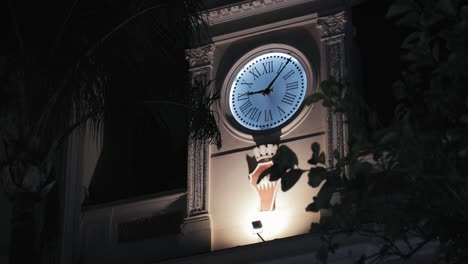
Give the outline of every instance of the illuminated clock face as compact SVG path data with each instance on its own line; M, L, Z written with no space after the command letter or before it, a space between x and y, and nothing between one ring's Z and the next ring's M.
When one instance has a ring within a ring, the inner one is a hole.
M234 75L235 76L230 86L229 99L229 106L234 118L239 124L248 129L257 131L266 130L279 127L291 120L301 107L306 93L307 85L307 75L304 65L294 56L285 52L269 52L255 57L245 62Z

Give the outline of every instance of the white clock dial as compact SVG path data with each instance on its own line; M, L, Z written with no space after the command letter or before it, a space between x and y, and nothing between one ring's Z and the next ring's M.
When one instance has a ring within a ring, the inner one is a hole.
M255 57L244 63L236 73L231 85L229 95L229 103L230 109L235 120L244 127L251 130L266 130L278 127L284 124L290 120L300 108L305 96L307 87L307 74L304 66L297 58L290 54L283 52L269 52Z

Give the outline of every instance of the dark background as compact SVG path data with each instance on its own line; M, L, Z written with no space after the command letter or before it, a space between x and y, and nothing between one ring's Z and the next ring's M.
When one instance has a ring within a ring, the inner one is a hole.
M362 86L362 90L367 103L375 109L382 123L389 122L392 116L395 103L392 93L392 85L400 76L402 63L400 57L402 50L399 48L407 32L404 28L396 26L394 22L385 18L385 15L392 0L368 0L352 8L352 22L355 28L355 43L360 53L357 59L358 64L352 66L360 68L359 80Z

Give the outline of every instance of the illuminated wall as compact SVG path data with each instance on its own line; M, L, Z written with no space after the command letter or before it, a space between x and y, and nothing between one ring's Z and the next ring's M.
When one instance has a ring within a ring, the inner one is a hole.
M313 188L308 185L307 171L303 173L299 180L292 188L283 193L280 186L277 190L275 208L271 211L260 211L258 207L259 198L248 178L249 170L245 155L253 156L252 149L223 155L212 155L210 166L209 189L209 207L212 229L212 249L215 250L260 242L262 240L252 231L252 221L259 220L263 223L263 232L259 234L266 240L270 240L308 233L311 223L318 221L320 217L319 213L306 212L305 208L312 202L312 198L317 194L320 188ZM311 156L311 144L316 141L323 146L325 145L325 136L321 135L284 143L299 156L299 168L306 169L311 168L307 161ZM320 115L321 110L316 107L302 125L306 127L315 124L323 125L323 121ZM315 131L323 131L319 125Z

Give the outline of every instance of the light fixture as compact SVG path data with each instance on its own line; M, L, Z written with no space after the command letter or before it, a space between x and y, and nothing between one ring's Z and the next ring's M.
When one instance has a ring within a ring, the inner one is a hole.
M252 224L253 229L252 230L253 233L257 234L262 241L265 242L265 241L260 234L262 231L263 233L263 229L262 222L259 220L255 220L257 221L253 221Z

